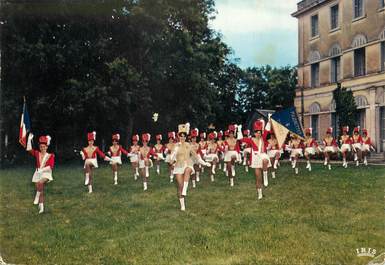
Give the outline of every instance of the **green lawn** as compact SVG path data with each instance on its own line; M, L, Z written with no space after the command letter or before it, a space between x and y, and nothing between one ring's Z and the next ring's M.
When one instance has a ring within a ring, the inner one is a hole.
M367 264L372 258L357 257L356 248L366 247L375 248L378 254L385 252L384 201L385 167L351 167L347 169L335 166L333 171L328 171L321 165L313 165L312 173L306 172L302 163L299 176L295 176L291 168L284 164L280 169L275 180L270 179L270 185L264 192L265 197L260 202L256 200L255 180L252 173L245 174L242 166L238 168L238 177L235 187L230 188L223 173L218 174L215 183L211 183L206 171L195 191L190 184L185 213L180 211L174 184L169 184L167 173L156 177L152 169L148 192L143 192L141 181L135 182L127 164L122 167L118 186L114 186L110 169L105 163L95 173L94 194L86 193L81 165L59 166L54 170L54 180L46 189L46 213L38 216L37 207L33 205L34 188L31 182L32 168L0 170L0 254L7 263L31 265L36 264L192 264L355 264Z

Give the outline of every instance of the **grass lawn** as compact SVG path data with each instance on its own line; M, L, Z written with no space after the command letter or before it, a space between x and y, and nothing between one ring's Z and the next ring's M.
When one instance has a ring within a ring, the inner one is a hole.
M351 167L347 169L334 165L334 170L328 171L321 165L313 165L313 172L305 171L303 162L297 177L287 163L280 168L276 179L269 178L270 184L264 191L264 200L256 201L255 179L252 172L245 173L243 167L237 168L238 176L235 187L230 188L223 173L217 174L216 183L211 183L206 170L196 189L190 186L186 202L187 212L180 212L174 184L170 184L164 167L162 176L156 176L152 168L148 192L143 192L141 181L134 181L129 167L126 163L120 171L119 185L114 186L110 169L105 163L95 172L94 194L88 194L84 182L81 165L57 166L54 172L54 181L46 187L46 212L39 216L37 207L32 204L35 192L31 180L33 167L4 170L0 170L0 254L7 263L31 265L36 264L147 264L310 264L367 264L372 258L357 257L356 249L363 247L376 249L378 255L384 252L385 220L384 205L385 167Z

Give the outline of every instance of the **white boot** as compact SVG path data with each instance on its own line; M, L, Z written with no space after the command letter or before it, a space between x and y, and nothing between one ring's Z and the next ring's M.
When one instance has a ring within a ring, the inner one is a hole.
M295 168L296 166L296 161L297 160L293 159L292 166L292 168Z
M356 164L356 166L359 166L359 161L357 159Z
M137 168L135 168L135 173L134 178L136 181L139 175L139 169Z
M354 161L357 161L358 159L358 157L356 153L354 153Z
M298 168L295 168L295 174L297 175L299 171Z
M230 178L230 186L233 187L234 185L234 178Z
M88 185L88 191L89 189L88 193L92 193L93 192L92 187L92 185Z
M310 163L308 168L309 172L311 172L312 168Z
M179 198L180 204L180 209L181 211L185 211L185 205L184 198Z
M193 180L192 181L193 188L196 188L196 182L197 181Z
M308 159L306 168L308 169L310 166L310 161Z
M226 172L227 170L227 168L225 164L223 166L223 172Z
M200 182L200 173L198 170L196 173L196 181L199 182Z
M213 164L212 169L212 174L213 174L217 173L215 171L216 166L217 165Z
M225 171L226 178L227 177L228 177L229 174L228 171Z
M89 183L89 173L86 173L85 176L85 184L83 185L88 185Z
M221 164L219 161L218 165L218 169L221 170L222 169Z
M39 204L39 202L40 192L38 191L37 190L33 204L35 205Z
M186 196L187 195L187 191L189 182L188 181L184 181L182 192L182 196Z
M148 178L149 176L149 167L147 166L145 166L145 177Z
M147 186L147 182L143 182L143 190L146 191L148 187Z
M214 175L211 175L211 182L214 182Z
M249 168L246 164L245 168L245 172L248 173L249 172Z
M257 188L258 196L258 200L262 199L262 190L260 187L258 190Z
M231 174L234 178L235 174L235 167L233 164L231 167Z
M42 214L44 211L44 204L43 203L39 203L39 214Z
M118 181L118 176L117 172L114 172L114 185L117 185L118 184L117 179Z
M263 178L264 186L267 187L268 185L268 171L263 171Z
M368 164L366 156L364 158L364 165L367 166Z
M325 158L324 163L325 167L328 163L327 160L327 158Z
M205 167L202 167L201 170L203 174L204 172Z
M170 183L174 182L173 181L173 176L172 173L169 177L170 179Z
M273 164L274 169L277 169L278 164L278 160L276 158L274 161L274 166Z
M159 176L160 173L160 166L158 164L157 167L156 171Z
M275 179L276 177L274 170L272 173L272 178Z
M328 169L331 170L331 166L332 165L328 164Z

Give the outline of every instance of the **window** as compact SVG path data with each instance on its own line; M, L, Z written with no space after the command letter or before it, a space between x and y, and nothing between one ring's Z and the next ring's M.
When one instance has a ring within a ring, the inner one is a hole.
M381 71L385 71L385 41L384 41L382 42L381 43Z
M311 37L314 37L319 35L318 26L318 15L313 15L311 18Z
M312 115L311 118L311 122L312 134L314 138L314 139L318 140L319 139L318 136L319 132L318 134L318 117L320 116L316 115Z
M340 57L336 57L331 59L331 83L335 83L339 81L340 79Z
M315 87L319 86L319 63L316 63L311 65L311 87Z
M380 8L384 8L385 6L385 0L379 0L380 2Z
M365 0L354 0L354 17L352 18L358 18L363 16L363 1Z
M332 136L336 138L338 133L339 124L338 117L336 113L337 112L333 112L332 114L331 112L331 127L333 128L333 132Z
M357 126L360 126L361 128L365 128L365 116L366 110L364 109L359 109L358 111L357 109L356 118Z
M362 48L354 50L354 75L356 76L360 76L365 75L366 71L365 62L365 48Z
M331 29L335 29L337 28L339 23L338 24L338 20L339 6L337 5L333 5L335 6L332 6L330 11L331 13L331 18L330 16L331 22L330 20Z

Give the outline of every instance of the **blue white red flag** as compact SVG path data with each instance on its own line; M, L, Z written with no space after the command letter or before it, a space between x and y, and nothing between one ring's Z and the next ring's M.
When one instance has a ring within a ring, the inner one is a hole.
M26 102L24 101L23 107L23 111L21 117L20 127L19 132L19 143L25 148L26 148L27 142L27 135L30 131L31 128L30 119L27 109Z

